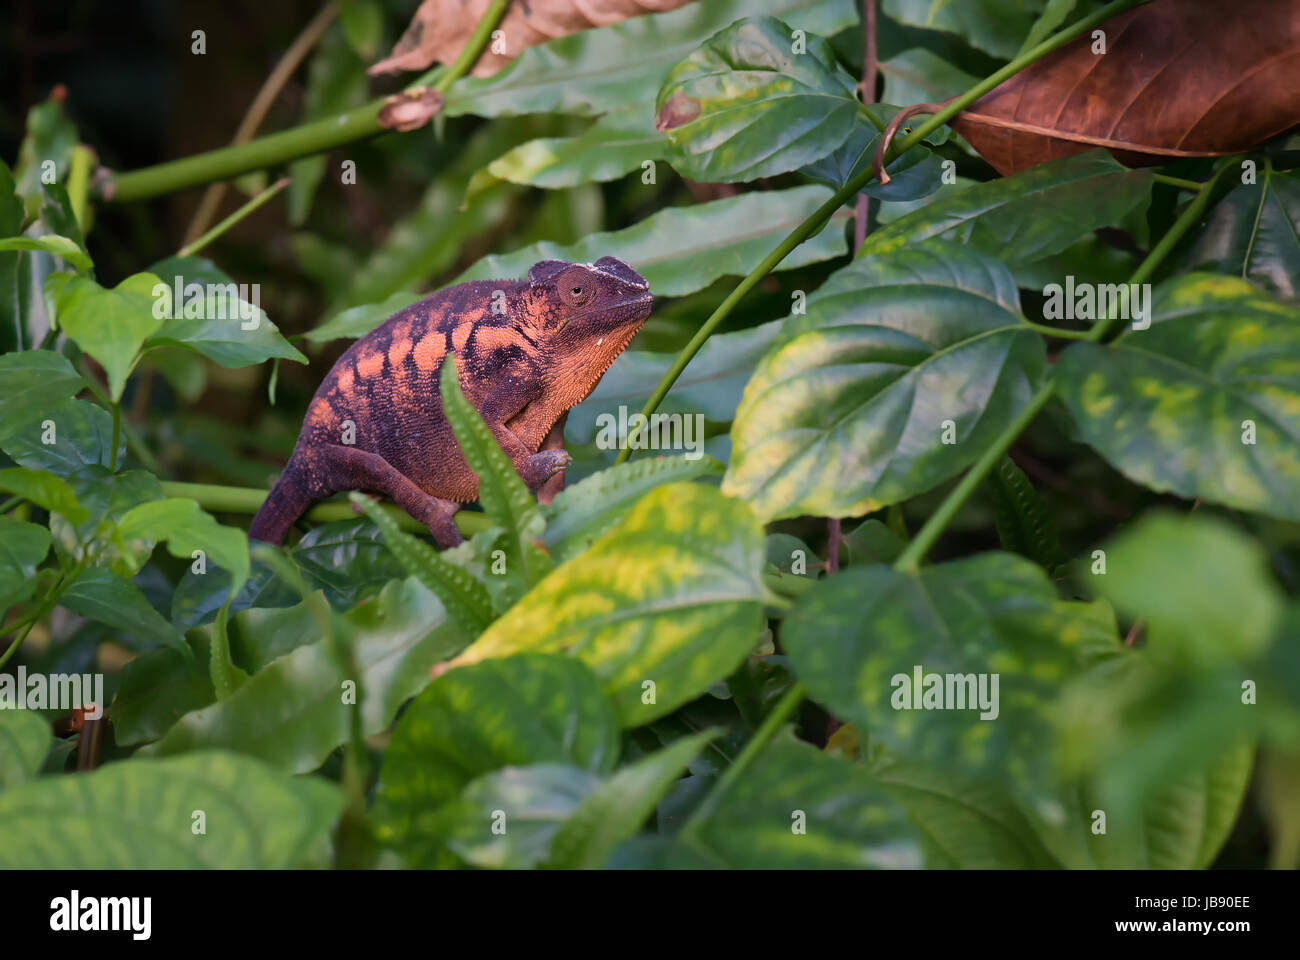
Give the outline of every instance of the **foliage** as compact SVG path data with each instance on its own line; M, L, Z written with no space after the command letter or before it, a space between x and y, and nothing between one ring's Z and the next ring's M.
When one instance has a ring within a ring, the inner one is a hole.
M280 164L246 160L250 194L263 166L292 170L287 205L221 231L203 257L175 252L176 237L130 233L123 205L76 173L96 124L74 97L37 103L0 182L0 706L14 673L104 675L112 743L93 772L64 771L50 725L68 705L0 711L0 867L327 867L1148 868L1265 865L1229 838L1242 823L1272 836L1268 864L1297 865L1295 744L1300 733L1300 183L1294 140L1256 144L1248 157L1171 159L1158 170L1129 168L1103 150L1079 151L1000 177L941 121L909 120L886 158L889 184L871 180L871 159L902 102L862 104L856 91L863 27L848 0L721 0L633 17L531 46L493 75L446 74L438 127L350 143L346 159L310 145ZM467 542L447 551L359 491L310 515L290 547L251 549L243 527L290 448L316 383L343 347L431 289L469 280L522 276L537 259L622 257L649 278L656 314L566 423L569 487L544 505L531 495L455 378L442 378L440 400L481 491L479 509L459 513ZM883 0L879 34L885 94L957 93L998 69L1041 61L1058 30L1084 31L1100 3ZM299 123L349 125L365 110L366 68L403 28L390 4L353 0L311 53ZM636 452L619 464L601 426L651 397L644 410L697 418L701 448ZM851 242L858 193L870 196L865 241ZM202 843L193 810L221 827L221 843ZM1069 294L1101 279L1088 304Z

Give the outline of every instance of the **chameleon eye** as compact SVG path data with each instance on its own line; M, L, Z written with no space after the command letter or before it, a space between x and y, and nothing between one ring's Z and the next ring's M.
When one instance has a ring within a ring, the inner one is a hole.
M569 275L561 277L557 287L561 298L568 306L581 306L589 300L592 294L592 287L587 278L577 271L573 271Z

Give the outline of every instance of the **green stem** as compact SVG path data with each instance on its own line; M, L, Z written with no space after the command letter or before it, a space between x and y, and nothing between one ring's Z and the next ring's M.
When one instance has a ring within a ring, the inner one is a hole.
M163 496L192 499L209 511L252 515L256 512L269 494L266 489L178 482L162 482ZM326 522L350 519L358 517L347 502L326 502L317 504L304 514L304 519L314 522ZM461 533L467 537L489 528L493 524L485 514L462 511L454 516ZM404 529L422 531L426 528L392 505L382 505Z
M1203 183L1186 179L1166 175L1158 173L1153 173L1152 178L1155 182L1164 184L1191 191L1199 191Z
M1044 335L1065 339L1086 339L1091 335L1089 330L1077 330L1057 328L1047 325L1034 322L1023 318L1022 324Z
M1055 390L1055 374L1049 374L1026 406L1001 433L944 499L896 561L895 569L911 571L918 569L920 562L969 497L996 465L1015 440L1044 407ZM1232 164L1231 160L1220 168L1209 181L1199 186L1197 194L1179 216L1169 230L1138 267L1127 282L1133 284L1146 282L1191 227L1202 215L1218 177ZM1083 338L1093 342L1100 342L1116 319L1107 315L1098 320Z
M197 253L281 192L291 183L290 178L284 177L252 198L239 208L191 243L185 245L177 253L177 257L187 257Z
M79 144L72 150L67 185L70 206L75 220L84 234L88 228L86 213L89 182L92 170L94 153L88 147Z
M58 598L66 587L77 577L84 565L84 561L80 561L59 578L40 602L35 612L27 618L7 628L2 632L7 633L25 624L25 628L0 657L0 670L4 667L16 653L36 623L56 605Z
M849 181L795 229L736 286L680 352L641 410L642 415L648 420L694 356L740 300L802 242L819 231L836 211L875 177L869 167ZM910 134L890 146L887 162L907 151L974 101L1046 55L1105 20L1147 0L1115 0L1091 16L1083 19L1023 54L949 103L925 121L915 126ZM623 463L631 456L631 439L641 431L633 430L625 440L614 462Z
M26 497L20 496L13 496L0 505L0 515L6 514L24 501Z
M726 791L752 764L762 750L800 704L808 691L802 683L796 683L769 712L758 729L739 755L725 770L704 799L689 816L681 831L683 838L698 835L698 831L716 809Z
M109 469L111 473L115 473L117 468L118 450L121 433L121 407L120 402L114 401L112 405L112 440Z
M326 152L342 145L370 138L387 130L378 120L379 113L389 98L383 97L343 114L302 125L241 144L222 148L182 159L114 176L104 191L105 200L114 203L125 203L154 197L213 181L230 179L252 171L280 165L306 156ZM439 67L427 72L405 89L411 90L431 83L436 90L445 93L477 60L510 0L492 0L477 28L450 69Z

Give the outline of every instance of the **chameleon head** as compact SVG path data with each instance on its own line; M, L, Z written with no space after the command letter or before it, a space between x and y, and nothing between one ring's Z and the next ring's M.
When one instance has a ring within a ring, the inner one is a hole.
M547 323L551 361L547 376L552 384L552 394L565 410L585 398L648 318L654 302L645 278L620 259L608 255L592 263L574 263L558 260L542 260L531 268L527 278L533 294L544 302L551 322Z
M558 320L552 329L556 340L591 350L602 337L621 339L623 346L648 318L653 304L647 281L629 265L615 257L605 256L593 263L574 263L558 260L542 260L530 269L528 279L534 290L542 293L550 303Z

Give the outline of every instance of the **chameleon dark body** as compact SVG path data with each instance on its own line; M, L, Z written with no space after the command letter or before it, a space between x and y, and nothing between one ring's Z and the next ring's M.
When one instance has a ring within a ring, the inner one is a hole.
M390 317L342 355L320 385L309 406L293 455L250 528L251 537L278 544L310 503L339 491L360 490L388 496L424 525L444 547L461 540L451 518L459 504L477 498L478 479L466 462L440 405L439 380L453 354L462 389L528 485L547 500L563 485L563 470L570 459L562 447L566 411L586 397L649 316L653 301L644 278L621 260L607 256L589 265L547 259L533 266L525 280L473 281L443 290Z

